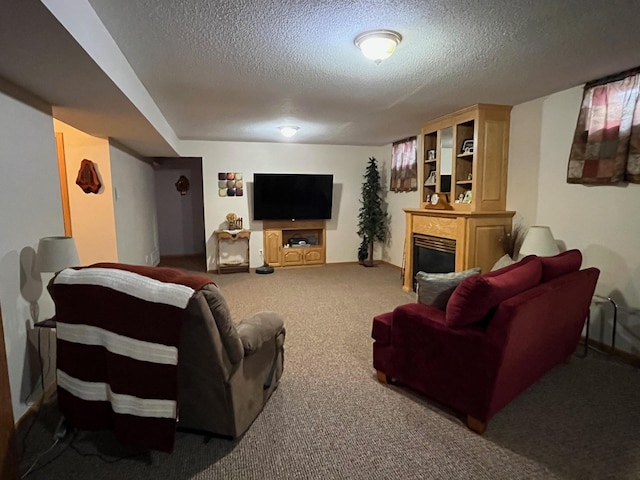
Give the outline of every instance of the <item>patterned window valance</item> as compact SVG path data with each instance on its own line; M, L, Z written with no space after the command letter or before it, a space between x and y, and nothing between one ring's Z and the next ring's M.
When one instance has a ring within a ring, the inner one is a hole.
M394 192L413 191L417 191L417 138L415 136L393 143L392 148L391 173L390 190Z
M640 183L640 77L640 67L623 73L588 83L584 89L584 94L570 155L567 174L567 182L594 185L607 185L625 182Z

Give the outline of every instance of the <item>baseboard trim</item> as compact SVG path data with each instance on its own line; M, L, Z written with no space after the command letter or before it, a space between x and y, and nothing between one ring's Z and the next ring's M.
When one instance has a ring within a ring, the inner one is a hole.
M52 399L56 393L57 385L54 383L48 387L45 391L43 398L39 401L31 405L16 422L15 425L16 432L19 432L23 424L37 415L43 405Z
M610 345L589 338L588 347L589 348L603 354L617 357L624 362L637 368L640 368L640 357L639 355L615 348L612 350ZM581 339L581 347L584 347L584 336Z

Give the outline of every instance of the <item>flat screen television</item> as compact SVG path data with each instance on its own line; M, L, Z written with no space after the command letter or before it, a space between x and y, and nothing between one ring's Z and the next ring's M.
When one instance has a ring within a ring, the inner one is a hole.
M292 220L315 219L330 219L332 210L333 180L333 174L294 174L254 173L253 198L253 216L255 220Z

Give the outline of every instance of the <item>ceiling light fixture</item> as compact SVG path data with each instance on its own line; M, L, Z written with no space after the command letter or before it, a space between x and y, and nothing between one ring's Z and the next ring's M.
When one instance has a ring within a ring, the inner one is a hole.
M364 56L378 64L383 60L387 58L393 54L397 46L402 40L402 36L397 32L389 30L375 30L359 34L354 40L354 44L361 50Z
M286 125L284 126L277 127L279 128L282 135L288 138L292 137L296 134L299 129L299 126Z

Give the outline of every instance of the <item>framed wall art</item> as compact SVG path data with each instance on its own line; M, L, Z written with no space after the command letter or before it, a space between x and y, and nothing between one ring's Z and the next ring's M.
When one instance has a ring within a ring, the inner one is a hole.
M219 197L239 197L243 196L243 191L244 187L243 182L243 176L241 172L218 172L218 177Z

